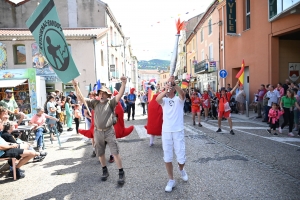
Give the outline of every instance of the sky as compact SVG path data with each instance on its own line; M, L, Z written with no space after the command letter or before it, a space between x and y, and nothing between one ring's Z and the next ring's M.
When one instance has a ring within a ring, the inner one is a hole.
M180 18L180 20L187 20L205 11L214 0L101 0L106 3L107 3L116 19L121 24L125 37L130 37L130 41L133 53L137 58L139 60L146 60L157 59L170 60L175 42L176 29L175 22L176 19Z

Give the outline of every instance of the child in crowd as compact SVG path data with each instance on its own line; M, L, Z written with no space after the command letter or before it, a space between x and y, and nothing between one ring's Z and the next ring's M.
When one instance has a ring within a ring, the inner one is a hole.
M193 125L196 125L195 120L195 116L197 113L198 119L198 126L201 127L202 127L201 120L201 115L200 117L201 110L201 106L200 108L201 100L199 96L198 98L198 94L197 92L193 92L191 99L192 105L192 111Z
M279 105L276 103L272 103L272 107L269 111L269 115L268 113L270 128L271 129L267 129L267 132L271 134L272 134L272 130L273 128L273 133L274 135L278 135L277 131L276 133L276 128L280 127L279 126L279 119L282 114L283 116L284 111L279 110Z
M75 118L74 119L76 126L76 133L79 134L78 132L79 124L80 120L82 115L80 111L80 105L78 104L76 104L74 108L74 114Z

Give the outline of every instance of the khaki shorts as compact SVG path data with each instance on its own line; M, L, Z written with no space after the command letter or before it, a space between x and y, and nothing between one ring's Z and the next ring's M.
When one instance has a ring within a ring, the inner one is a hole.
M105 131L100 131L95 128L94 133L95 148L95 152L98 157L104 155L106 146L105 142L107 142L108 145L110 149L111 154L114 155L118 155L119 153L119 146L116 139L115 132L113 126L112 127Z

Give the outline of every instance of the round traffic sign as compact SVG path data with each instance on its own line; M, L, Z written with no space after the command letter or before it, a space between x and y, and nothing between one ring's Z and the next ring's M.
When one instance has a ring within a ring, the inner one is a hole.
M219 71L219 76L222 78L226 78L228 74L229 73L225 70L223 69Z

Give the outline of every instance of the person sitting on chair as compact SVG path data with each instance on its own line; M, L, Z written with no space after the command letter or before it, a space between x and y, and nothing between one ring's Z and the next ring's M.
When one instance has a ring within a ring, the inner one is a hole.
M18 124L19 126L25 117L25 114L23 112L19 112L19 108L15 100L11 98L13 97L13 91L11 90L6 90L5 93L5 97L4 99L0 101L0 106L7 108L8 113L10 117L9 120L11 121L15 120L14 119L15 116L17 120L18 118Z
M38 146L40 153L42 150L43 144L42 135L43 137L43 132L45 132L45 126L46 118L57 121L59 121L58 119L52 116L48 115L44 113L44 109L42 107L38 107L36 108L37 114L34 115L29 123L29 125L34 126L33 130L34 130L36 136L35 137L34 143L34 147Z

